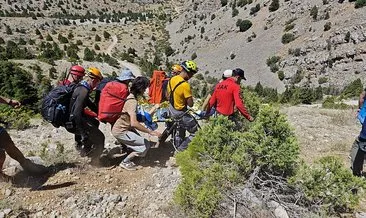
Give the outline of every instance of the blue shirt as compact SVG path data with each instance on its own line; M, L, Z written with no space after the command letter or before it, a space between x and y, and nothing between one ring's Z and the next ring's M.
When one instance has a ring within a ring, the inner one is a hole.
M361 131L359 137L366 140L366 119L365 122L363 122Z

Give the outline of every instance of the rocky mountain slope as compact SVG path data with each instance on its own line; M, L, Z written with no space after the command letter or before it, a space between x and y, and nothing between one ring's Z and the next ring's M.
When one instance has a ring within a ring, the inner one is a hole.
M168 24L167 29L170 34L170 42L176 51L174 59L185 59L197 55L196 60L202 71L218 76L227 68L241 67L245 69L248 80L247 84L255 85L258 81L267 86L275 87L280 90L284 89L285 85L310 81L310 85L315 86L319 84L332 85L342 87L359 77L365 82L364 72L366 64L365 53L366 39L365 24L366 8L355 9L354 2L322 1L303 1L297 0L279 1L279 9L270 13L269 6L272 1L255 1L242 7L236 5L237 15L233 16L233 5L242 1L228 1L227 6L222 6L221 1L202 1L182 4L176 7L178 17ZM240 32L236 24L239 19L251 21L253 25L245 32ZM280 57L273 74L267 64L267 59L274 56ZM294 40L286 44L281 43L282 37L285 33L292 34ZM277 71L283 71L284 77L282 81L278 78ZM258 3L260 10L254 13L251 12ZM316 16L310 14L315 5L317 9ZM290 80L300 73L300 80ZM330 29L325 30L326 23Z

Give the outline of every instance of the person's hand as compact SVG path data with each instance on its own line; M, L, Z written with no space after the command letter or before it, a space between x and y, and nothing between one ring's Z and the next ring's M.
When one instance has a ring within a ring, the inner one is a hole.
M81 135L81 142L84 146L87 142L88 140L88 135Z
M252 117L251 116L248 120L251 122L253 122L255 119Z
M151 131L149 134L153 136L155 136L160 137L161 135L161 133L157 131Z
M21 105L21 103L19 101L11 99L8 104L13 107L15 108L19 108Z

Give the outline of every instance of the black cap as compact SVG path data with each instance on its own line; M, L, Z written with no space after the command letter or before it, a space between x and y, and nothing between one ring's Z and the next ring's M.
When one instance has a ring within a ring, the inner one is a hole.
M233 76L238 76L242 79L246 80L245 76L244 75L244 70L241 69L241 68L237 68L233 70Z

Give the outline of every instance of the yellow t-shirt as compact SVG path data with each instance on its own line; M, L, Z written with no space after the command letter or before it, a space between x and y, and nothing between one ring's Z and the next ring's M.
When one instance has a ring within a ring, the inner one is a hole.
M174 103L174 108L177 110L181 110L186 107L187 104L186 101L188 98L192 97L192 94L191 89L189 83L184 80L184 78L179 75L176 75L169 80L168 84L168 88L167 89L170 96L171 92L173 89L174 91L173 95ZM185 81L182 83L174 90L174 89L181 81Z

